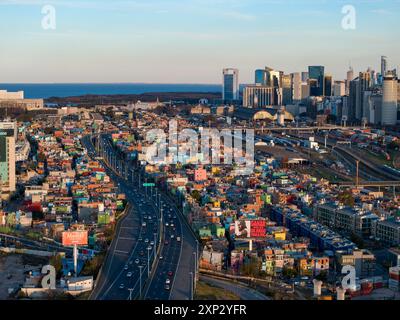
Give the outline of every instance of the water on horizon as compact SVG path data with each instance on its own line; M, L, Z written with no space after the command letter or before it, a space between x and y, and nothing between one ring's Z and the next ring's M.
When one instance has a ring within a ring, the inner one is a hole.
M25 97L29 99L57 97L61 97L78 96L90 94L99 95L130 94L139 94L155 92L219 92L223 89L221 85L213 84L150 84L128 83L121 83L99 84L95 83L91 84L78 83L80 84L0 84L0 90L7 90L12 92L19 91L24 91Z

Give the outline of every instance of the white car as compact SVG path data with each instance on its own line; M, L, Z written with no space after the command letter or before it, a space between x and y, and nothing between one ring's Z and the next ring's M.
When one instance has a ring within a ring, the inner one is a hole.
M166 279L166 283L165 281L166 284L170 284L171 280L170 282L170 279Z
M128 278L132 277L132 272L128 272L127 275Z

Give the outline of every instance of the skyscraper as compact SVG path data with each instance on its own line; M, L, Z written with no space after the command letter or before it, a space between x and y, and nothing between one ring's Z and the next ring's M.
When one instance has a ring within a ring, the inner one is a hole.
M385 56L381 56L381 73L382 77L385 77L387 72L387 57Z
M285 105L292 104L293 99L292 88L292 80L290 75L283 75L282 78L282 104Z
M16 130L17 130L15 122L0 122L0 191L2 199L7 199L16 189L15 166L15 143L17 135Z
M382 118L381 116L382 125L392 126L396 125L397 121L397 111L398 105L397 107L398 82L396 77L389 73L384 77L383 83L383 87L382 110Z
M350 83L354 78L354 71L352 67L350 66L349 70L347 71L346 84L346 95L349 95L350 91Z
M309 78L309 73L307 72L302 72L301 75L301 81L303 82L307 82Z
M223 70L223 86L222 99L226 102L230 102L234 101L239 100L239 69L227 68Z
M328 96L326 97L332 96L333 90L333 81L332 76L328 75L327 74L324 78L324 96Z
M309 79L312 80L316 80L311 82L310 83L310 95L313 96L323 96L324 92L324 67L322 66L309 66Z
M266 86L269 85L269 80L268 78L269 76L266 70L264 69L259 69L255 71L255 84L258 85Z
M291 74L292 88L292 97L293 101L300 101L302 96L302 87L301 74L299 73L293 73Z
M343 81L336 81L334 82L333 91L333 95L336 96L344 96L346 93L346 89L345 82Z

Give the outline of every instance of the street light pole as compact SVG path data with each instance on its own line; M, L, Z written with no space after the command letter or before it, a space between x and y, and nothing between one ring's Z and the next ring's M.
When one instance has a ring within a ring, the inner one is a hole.
M148 277L150 276L150 250L152 250L148 247L147 249L148 253L148 261L147 265Z
M141 265L139 266L140 274L140 297L139 295L140 299L142 295L142 270L143 266Z
M157 240L157 233L154 233L154 261L156 258Z
M132 288L128 288L129 292L130 292L129 297L130 302L132 299L132 293L134 289Z
M190 286L191 294L190 292L191 296L191 299L189 300L193 300L193 272L190 272L191 280L191 288Z

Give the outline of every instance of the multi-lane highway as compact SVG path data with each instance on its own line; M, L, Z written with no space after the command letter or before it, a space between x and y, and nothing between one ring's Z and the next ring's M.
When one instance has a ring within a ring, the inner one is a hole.
M114 299L118 300L132 298L139 298L154 259L154 253L157 249L159 232L157 210L132 187L131 183L129 183L103 162L108 174L113 181L118 184L120 191L125 194L130 205L127 213L118 223L116 229L115 236L109 250L99 278L91 298L101 300L110 300ZM85 137L82 142L91 156L95 156L95 149L89 137Z
M138 172L140 171L119 160L117 155L109 140L107 135L101 135L98 146L105 160L101 160L112 180L117 183L121 192L125 193L131 206L126 214L118 223L116 229L116 235L109 250L95 289L92 298L105 300L114 299L131 299L140 298L159 300L175 299L179 300L190 299L192 295L197 253L197 243L191 231L185 223L177 208L171 200L160 192L151 192L142 186L143 178ZM90 137L85 137L82 142L92 157L96 157L96 151Z

